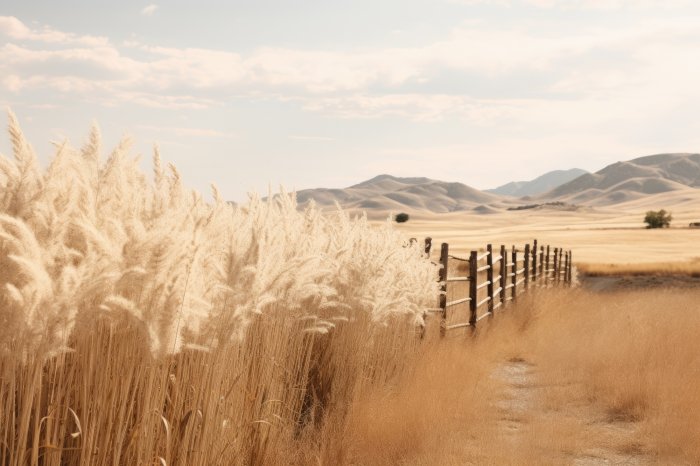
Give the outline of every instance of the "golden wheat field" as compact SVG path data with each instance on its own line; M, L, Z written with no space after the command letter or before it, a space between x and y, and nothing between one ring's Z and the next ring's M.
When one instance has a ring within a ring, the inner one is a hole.
M556 244L563 245L572 250L577 263L606 264L629 264L685 262L700 259L700 251L697 246L700 239L700 229L687 228L690 222L700 221L700 194L692 203L680 203L675 207L670 207L674 220L670 229L645 229L643 221L645 211L665 207L664 200L653 197L644 202L638 201L630 205L570 211L547 209L528 211L504 211L492 214L454 213L446 214L416 214L410 221L397 227L408 235L418 238L432 237L435 244L445 241L450 243L450 248L460 252L482 246L486 238L495 244L522 245L536 238L543 244ZM669 202L678 201L672 197Z
M700 322L698 289L658 289L601 294L578 288L541 288L499 311L474 333L465 331L441 340L428 320L424 339L418 337L426 308L434 307L438 295L437 268L408 237L430 236L463 251L486 243L522 244L534 238L571 247L575 259L603 270L635 264L641 270L692 270L668 263L693 260L699 232L677 228L660 231L637 229L637 212L504 214L469 216L416 217L401 228L311 206L299 212L293 195L283 193L266 201L254 196L244 205L234 206L224 201L214 187L211 199L186 189L175 166L164 167L156 150L153 175L141 172L126 140L115 148L104 149L96 126L81 149L59 143L50 164L42 169L14 117L10 116L11 157L0 157L0 465L193 465L356 464L360 465L563 464L695 464L700 463ZM692 218L690 209L673 214L682 220Z

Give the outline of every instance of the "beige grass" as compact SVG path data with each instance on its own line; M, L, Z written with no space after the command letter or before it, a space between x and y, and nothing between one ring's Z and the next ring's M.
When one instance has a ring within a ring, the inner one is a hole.
M592 276L612 276L623 275L646 276L683 276L700 277L700 258L695 258L691 261L679 262L636 263L630 264L612 264L598 263L594 264L584 263L577 263L576 267L580 273Z
M545 293L502 314L474 338L460 335L438 344L428 343L411 371L396 383L372 389L354 401L349 423L335 452L342 451L339 463L376 465L401 464L432 464L571 464L593 458L637 464L697 464L700 460L700 396L696 388L700 380L700 349L697 337L700 327L700 315L696 312L700 291L623 292L601 295L576 290L554 291ZM525 360L534 375L528 383L525 411L504 411L500 406L513 390L492 375L510 361ZM510 431L505 425L516 423L517 431Z
M461 254L475 248L483 247L485 241L490 241L495 245L524 245L536 238L542 244L564 245L572 249L576 263L620 264L686 262L698 256L697 245L700 240L700 229L687 229L688 222L700 220L697 206L700 201L700 190L697 190L697 201L690 204L662 204L657 208L650 200L648 206L644 204L573 212L551 211L506 211L485 215L466 213L436 214L432 215L413 215L409 221L396 227L408 235L420 239L429 236L433 238L433 243L438 250L440 242L448 242L452 251ZM646 210L662 208L672 211L675 219L670 229L646 229L643 220Z
M568 464L591 443L609 443L613 450L651 456L669 464L700 462L698 333L697 292L655 292L598 295L550 290L524 300L479 329L476 338L457 332L445 341L434 341L435 326L419 345L414 326L436 297L435 268L397 232L340 214L324 215L312 208L300 213L288 195L266 203L254 197L249 204L235 210L216 195L211 203L184 188L177 170L163 171L156 156L153 182L140 171L122 143L103 164L97 130L80 152L62 144L50 167L41 171L15 120L10 120L14 160L0 159L0 465L221 464ZM521 244L536 236L544 243L589 245L600 258L616 234L625 241L617 260L631 253L630 239L641 234L609 212L595 218L611 227L593 235L585 217L537 217L515 226L512 217L493 217L489 227L422 224L427 230L462 239L459 247L481 246L484 239ZM546 409L518 413L519 430L515 435L503 429L504 413L498 402L509 394L509 384L493 376L505 362L520 358L534 364L542 387L532 401ZM643 237L664 256L688 250L690 232L673 229ZM606 422L628 421L640 426L639 438L610 438L579 418ZM566 231L560 224L568 219L576 228Z
M366 385L381 384L401 373L416 342L414 331L437 294L436 267L389 225L372 228L364 217L352 218L343 212L324 214L312 206L299 213L293 196L283 194L265 202L256 196L237 208L224 201L214 187L212 202L185 188L176 167L164 169L156 150L153 179L142 173L125 140L103 162L99 131L95 128L81 151L62 142L47 169L42 169L12 113L9 126L14 158L0 157L0 465L84 465L141 464L190 465L271 464L304 439L345 420L348 402Z
M700 396L695 388L700 380L700 348L697 336L700 331L700 315L697 311L700 291L655 290L643 292L619 292L613 296L593 295L581 292L563 299L555 296L544 297L528 343L537 359L552 381L567 381L580 384L581 394L595 399L604 405L611 419L638 420L642 425L646 440L667 463L682 461L692 463L700 462Z

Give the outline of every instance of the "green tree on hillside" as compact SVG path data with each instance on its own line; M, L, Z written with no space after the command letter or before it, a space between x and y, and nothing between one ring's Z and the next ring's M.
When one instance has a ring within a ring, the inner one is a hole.
M672 220L671 214L663 209L657 211L648 211L643 221L647 224L647 228L665 228L669 227Z

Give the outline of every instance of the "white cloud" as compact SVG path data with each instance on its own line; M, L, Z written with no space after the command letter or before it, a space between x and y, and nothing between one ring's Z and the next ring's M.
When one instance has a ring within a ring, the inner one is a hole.
M363 94L356 94L344 97L339 97L308 99L304 105L305 109L348 118L374 118L395 117L416 121L434 121L456 117L465 119L475 124L482 124L509 117L520 103L516 101L502 100L477 99L465 96L440 94L394 94L375 96Z
M671 9L693 4L693 0L448 0L452 3L456 3L468 5L492 5L502 7L511 7L519 5L532 6L544 9L550 9L575 10L579 9L592 10L618 10L625 9L630 10Z
M21 90L22 86L22 80L19 76L13 74L5 76L2 80L2 86L6 89L11 92L17 92Z
M334 139L329 137L320 136L298 135L290 135L289 139L302 141L323 142L327 142L334 141Z
M225 132L210 129L202 128L185 127L165 126L144 125L140 125L136 128L157 133L168 133L180 136L199 137L210 137L230 139L236 137L233 134Z
M14 17L0 17L0 33L14 40L39 42L39 46L8 42L0 48L0 89L15 93L47 89L114 106L126 103L157 108L210 108L238 97L296 101L306 110L350 118L392 117L420 121L460 118L483 126L524 117L547 106L532 104L539 101L567 105L570 112L574 101L607 102L607 107L638 108L634 103L642 100L662 105L700 97L696 83L700 80L700 65L689 57L696 57L700 36L692 20L646 19L621 27L602 29L593 24L562 33L559 28L549 29L546 21L531 20L515 24L467 23L447 34L442 40L423 45L338 51L265 47L245 54L219 50L152 46L131 41L117 46L103 39L57 31L47 27L32 29ZM494 95L486 97L475 92L447 93L430 82L450 72L458 79L477 77L483 81L508 79L509 89L517 98ZM529 73L544 77L536 98L517 96L528 87L517 79ZM42 42L52 42L52 47L41 47ZM607 111L603 103L595 111Z
M39 29L31 29L18 19L12 16L0 16L0 35L4 35L12 39L23 41L32 41L56 44L66 44L79 45L91 47L98 46L103 46L108 43L108 39L104 37L85 35L77 35L56 30L46 26Z
M155 4L149 4L141 10L141 15L146 16L150 16L154 14L159 7Z

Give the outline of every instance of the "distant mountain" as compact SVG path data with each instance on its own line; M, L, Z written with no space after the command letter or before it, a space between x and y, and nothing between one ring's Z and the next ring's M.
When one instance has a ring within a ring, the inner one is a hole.
M700 183L700 154L680 153L652 155L610 165L595 173L591 173L578 169L552 171L527 182L513 182L489 191L480 191L461 183L440 181L422 177L397 177L385 174L343 189L308 189L297 192L297 200L301 208L312 200L321 207L332 208L337 203L345 210L366 211L372 215L383 214L387 212L430 212L434 213L463 212L486 214L510 209L517 210L517 202L527 200L525 207L544 205L562 205L573 208L579 205L590 206L602 206L634 201L641 202L651 201L657 195L663 197L665 202L684 202L698 198ZM523 198L518 201L514 197Z
M587 171L576 168L566 170L559 170L551 171L529 181L523 181L511 182L494 189L485 190L487 192L502 195L517 197L532 196L544 193L588 173Z
M488 212L494 210L492 204L499 204L503 199L498 195L486 193L457 182L446 182L424 178L402 178L384 174L344 189L308 189L297 192L298 203L302 206L313 199L319 206L330 207L338 203L345 209L392 211L426 211L439 213L470 210L477 212Z
M700 154L676 153L653 155L612 164L593 174L585 174L538 197L545 199L554 200L554 199L576 204L605 205L625 202L662 193L700 188Z

